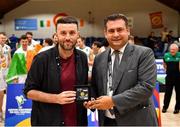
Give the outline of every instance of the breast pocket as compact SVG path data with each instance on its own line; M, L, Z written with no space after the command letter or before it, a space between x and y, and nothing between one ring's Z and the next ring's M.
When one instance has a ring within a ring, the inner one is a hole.
M127 71L128 73L135 72L133 71L135 70L131 69Z
M124 77L124 81L125 79L126 83L127 81L130 86L134 84L135 84L136 80L137 82L137 76L138 78L137 74L137 70L135 69L129 69L125 72Z

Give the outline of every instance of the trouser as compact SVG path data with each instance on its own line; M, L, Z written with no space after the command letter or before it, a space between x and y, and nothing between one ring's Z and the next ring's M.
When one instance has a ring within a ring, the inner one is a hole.
M114 119L110 119L112 118L105 117L104 124L104 126L117 126L116 120Z
M180 77L177 77L173 76L175 77L170 76L166 76L166 86L164 98L164 108L167 109L168 109L172 94L173 88L175 85L176 100L175 109L180 109Z

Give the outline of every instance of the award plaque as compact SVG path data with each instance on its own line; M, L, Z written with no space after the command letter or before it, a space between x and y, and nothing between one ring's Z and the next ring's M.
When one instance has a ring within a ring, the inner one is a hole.
M90 87L89 86L85 86L80 85L76 86L76 101L86 101L90 100Z

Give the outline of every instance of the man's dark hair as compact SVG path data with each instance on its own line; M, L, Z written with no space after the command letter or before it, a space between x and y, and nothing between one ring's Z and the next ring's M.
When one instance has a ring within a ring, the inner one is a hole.
M30 35L33 36L33 33L31 32L26 32L25 36L26 35Z
M117 14L113 14L108 16L104 19L104 27L107 28L107 26L106 26L108 21L114 21L118 19L120 19L124 20L126 27L128 27L128 20L126 16L124 14L116 13Z
M54 33L52 36L53 39L56 35L57 37L57 33Z
M23 40L27 39L27 36L25 35L23 35L18 39L20 40L24 39Z
M5 36L6 36L6 33L4 32L0 32L0 34L1 34Z
M102 43L98 41L94 41L93 44L94 45L95 45L99 48L101 48L102 44Z
M60 24L76 24L78 28L78 22L74 17L68 16L64 16L66 17L63 17L57 20L56 27L56 31L57 29L57 25Z
M77 39L80 39L85 42L85 40L86 38L81 36Z
M46 38L45 41L49 46L53 45L53 40L50 38Z

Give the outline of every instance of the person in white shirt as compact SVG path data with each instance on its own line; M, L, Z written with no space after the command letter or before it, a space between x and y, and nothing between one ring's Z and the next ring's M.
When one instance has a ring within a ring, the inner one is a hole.
M91 48L85 45L85 38L83 37L79 37L77 40L77 47L76 48L86 53L88 59L89 59L89 55L90 55Z
M50 38L46 38L43 43L43 48L41 49L40 50L38 53L42 52L54 47L53 42L54 41Z
M6 90L7 84L5 80L7 73L8 69L11 59L11 55L10 53L11 51L9 46L5 44L7 38L5 33L1 32L0 35L0 122L4 121L3 120L2 109L4 94L4 90Z
M35 48L36 45L41 43L39 42L34 40L33 37L33 33L31 32L26 32L26 34L25 34L28 40L28 46L32 48Z

